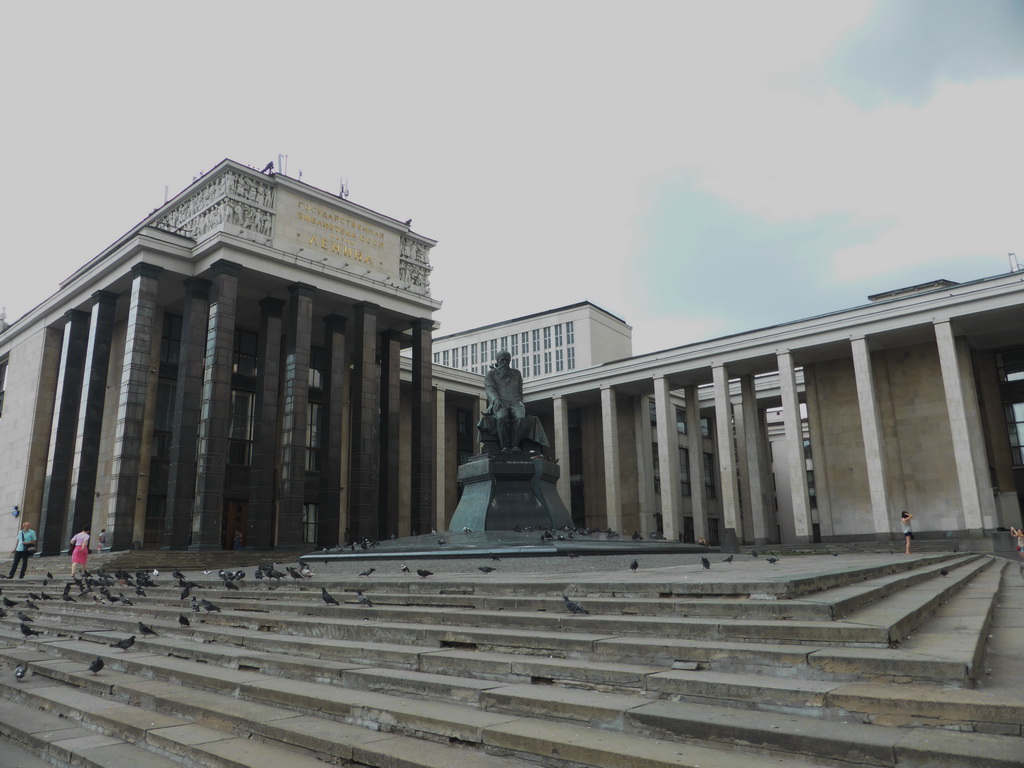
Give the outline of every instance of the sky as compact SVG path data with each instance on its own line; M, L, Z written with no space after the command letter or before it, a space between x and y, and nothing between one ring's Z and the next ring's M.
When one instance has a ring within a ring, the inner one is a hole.
M469 0L269 3L262 0L156 3L54 0L8 7L0 37L4 150L0 302L12 322L57 290L58 283L225 157L258 168L286 154L288 175L334 193L346 179L352 201L403 221L438 243L431 253L431 287L442 335L588 299L632 325L634 353L645 353L860 305L872 294L939 279L965 281L1010 272L1009 252L1024 257L1024 2L1007 0L755 1L738 0L482 2Z

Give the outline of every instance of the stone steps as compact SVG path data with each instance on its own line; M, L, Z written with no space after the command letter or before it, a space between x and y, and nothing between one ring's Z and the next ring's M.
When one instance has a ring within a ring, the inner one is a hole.
M41 605L36 623L44 635L24 641L13 618L0 621L0 659L6 669L31 654L32 679L17 684L7 672L0 682L0 733L35 684L70 691L122 704L111 721L83 719L86 729L165 758L219 766L236 749L250 759L239 738L251 746L260 739L287 754L332 761L346 760L331 735L341 726L381 739L409 739L408 757L399 742L364 746L380 765L458 765L443 756L498 758L520 765L666 766L671 765L834 765L1017 766L1022 702L947 686L975 675L1001 567L990 567L991 558L944 560L949 576L936 575L937 561L921 560L914 569L854 568L845 580L829 569L817 575L824 591L798 599L833 606L855 601L842 621L712 620L705 624L730 627L735 639L680 636L680 616L625 615L573 616L545 611L439 610L437 606L382 607L378 613L323 605L316 582L305 592L296 584L260 594L210 596L225 612L198 617L189 629L176 626L181 604L168 587L155 590L132 606L86 603ZM811 625L885 631L886 642L875 647L831 645L827 639L777 640L811 633ZM124 653L108 643L132 633L141 619L161 633ZM47 713L61 701L70 707L64 718L86 717L85 701L56 695L33 700ZM185 721L132 733L126 723L144 721L146 711ZM108 662L97 677L84 670L97 654ZM868 602L847 588L857 584L880 597ZM505 616L505 625L468 624L482 613L488 623ZM809 582L797 563L788 579ZM609 609L635 599L606 597ZM351 749L362 742L354 735L340 739ZM401 611L419 611L415 622ZM887 583L898 571L908 578ZM439 749L435 763L422 761ZM732 584L751 583L741 574Z

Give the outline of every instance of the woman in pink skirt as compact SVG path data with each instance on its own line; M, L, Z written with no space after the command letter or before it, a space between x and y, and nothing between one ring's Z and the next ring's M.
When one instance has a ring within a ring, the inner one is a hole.
M77 568L80 564L84 572L87 563L88 551L88 546L90 538L90 526L86 525L81 532L72 537L70 541L72 548L72 557L71 576L73 580L76 575Z

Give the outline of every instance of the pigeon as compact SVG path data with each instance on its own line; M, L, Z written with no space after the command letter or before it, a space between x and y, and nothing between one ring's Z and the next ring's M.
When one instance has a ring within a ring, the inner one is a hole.
M185 581L186 579L185 575L178 570L174 570L172 573L172 576L180 581Z
M33 622L33 618L20 611L18 611L16 615L19 620L23 622Z
M45 601L54 599L45 592L41 592L40 597L41 595L41 599Z
M705 570L709 570L711 566L709 559L705 557L700 557L702 565Z
M53 580L54 577L53 577L52 573L48 571L46 574L46 578L49 580Z
M403 573L411 573L411 570L407 565L403 564L400 569Z
M237 584L230 580L224 579L223 584L224 588L228 590L232 590L239 591L240 589Z
M728 563L732 563L735 556L731 554L721 562Z
M940 570L940 574L943 576L948 576L949 572L947 569L944 568Z
M18 604L16 601L11 600L3 595L2 600L3 605L8 608L12 608Z
M75 603L78 602L66 592L62 595L62 600L66 602L70 602Z
M372 601L364 594L360 590L356 590L356 594L359 604L368 607L373 607Z
M136 586L134 593L139 596L146 597L146 593L144 589L140 586Z
M41 633L33 629L26 623L20 623L20 630L23 636L28 637L41 634Z
M638 570L639 564L637 559L635 559L630 563L629 568L632 572L636 572Z
M478 569L485 574L488 574L498 569L488 566L480 566Z
M286 566L286 570L291 577L296 580L303 580L305 577L300 574L296 569L290 566Z
M313 578L313 573L311 569L307 564L303 563L300 567L299 572L302 577L307 578Z
M369 567L357 575L363 577L369 577L376 569L372 567Z
M434 574L428 570L422 569L417 569L417 574L422 578L426 578Z
M15 679L20 682L25 676L27 671L27 667L23 664L20 664L15 667L14 672Z
M137 626L140 633L144 636L156 636L157 634L153 629L145 625L143 622L139 621Z
M338 601L332 596L328 592L325 587L322 587L321 592L321 597L325 604L332 605L339 605Z
M135 644L136 636L132 634L130 637L122 639L114 643L110 644L110 647L115 647L119 648L123 651L126 651L130 648Z
M197 598L192 595L190 603L190 608L192 612L199 612L201 609L198 602Z
M757 552L752 550L750 554L754 557L758 557L758 553Z
M104 667L104 662L101 657L97 656L89 665L88 670L94 674L98 674Z
M221 609L210 601L204 599L200 601L200 604L205 611L206 611L208 615L211 611L216 612L221 612Z
M773 565L777 563L779 560L779 558L773 555L766 559L768 563Z
M565 606L568 612L573 615L584 614L589 614L589 611L584 608L578 603L569 599L565 594L562 597Z
M255 573L254 574L254 578L257 580L263 580L264 578L264 571L261 569L256 569Z
M180 626L186 627L190 626L190 622L188 618L183 614L179 614L178 621Z

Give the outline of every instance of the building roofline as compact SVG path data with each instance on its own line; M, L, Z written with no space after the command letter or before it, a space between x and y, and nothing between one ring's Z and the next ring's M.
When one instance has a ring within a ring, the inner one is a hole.
M448 339L472 334L498 327L505 326L535 318L575 309L587 307L592 308L632 329L624 319L588 300L584 300L576 303L533 313L456 332L433 338L434 343Z

